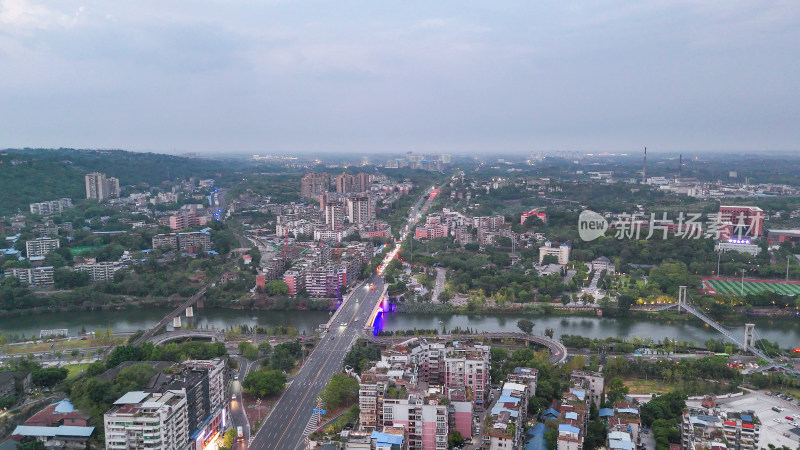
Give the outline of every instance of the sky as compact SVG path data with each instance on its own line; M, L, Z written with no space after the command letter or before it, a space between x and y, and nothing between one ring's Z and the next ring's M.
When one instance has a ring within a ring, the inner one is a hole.
M0 147L117 148L138 151L225 153L426 152L500 154L559 151L667 151L797 151L800 144L800 2L739 0L558 1L382 0L293 1L289 0L79 1L0 0Z

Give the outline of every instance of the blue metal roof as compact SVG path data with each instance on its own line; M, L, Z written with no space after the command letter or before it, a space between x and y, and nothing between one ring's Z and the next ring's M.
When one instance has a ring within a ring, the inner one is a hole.
M403 441L403 436L375 431L372 431L371 438L376 440L378 444L402 445Z
M546 450L547 447L544 438L545 425L543 423L539 423L535 426L527 430L526 434L532 437L530 439L525 445L525 450Z
M69 399L65 399L57 403L57 404L54 410L55 413L65 414L73 412L75 408Z
M516 397L513 397L509 395L500 395L502 396L498 399L498 403L508 403L506 402L513 403L519 403L520 399Z
M561 432L567 432L577 434L580 432L579 428L569 424L559 424L558 431Z
M549 408L543 412L543 415L546 416L550 416L557 417L559 416L559 412L556 410L552 408Z
M609 440L609 447L610 449L633 450L633 444L631 441L617 440Z
M503 412L507 412L509 413L511 417L518 417L519 413L519 411L501 407L493 407L491 411L492 416L493 415L498 415L502 413Z
M611 408L601 408L598 413L599 417L614 417L614 410Z
M54 437L58 436L71 437L84 437L88 438L93 432L95 427L67 426L62 425L57 427L35 426L29 426L21 425L16 427L12 433L14 435L41 437Z

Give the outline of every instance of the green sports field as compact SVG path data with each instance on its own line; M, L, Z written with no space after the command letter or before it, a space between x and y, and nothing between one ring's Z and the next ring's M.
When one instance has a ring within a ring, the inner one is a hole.
M800 283L795 282L767 281L760 281L744 280L744 295L753 294L765 291L769 291L784 295L790 295L792 296L800 294ZM741 280L729 279L719 279L709 278L703 280L703 283L710 293L727 294L740 294L742 288L742 284Z

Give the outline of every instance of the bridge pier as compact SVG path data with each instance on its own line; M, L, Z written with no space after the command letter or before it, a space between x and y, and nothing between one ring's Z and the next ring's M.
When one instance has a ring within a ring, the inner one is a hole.
M197 307L200 308L204 308L204 302L202 298L200 298L196 303Z
M755 347L755 329L754 331L755 324L750 323L746 323L745 326L744 342L743 349L746 353L750 348Z
M686 304L687 302L687 286L679 286L679 293L677 309L680 314L682 307L682 306ZM686 311L685 307L684 309L683 307L684 311Z
M187 319L193 317L193 307L189 306L185 311Z
M173 327L176 328L181 328L182 325L180 316L177 316L173 318Z

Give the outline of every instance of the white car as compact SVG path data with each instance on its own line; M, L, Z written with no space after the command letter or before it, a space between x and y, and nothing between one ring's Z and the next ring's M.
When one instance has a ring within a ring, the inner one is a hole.
M775 422L778 423L782 423L784 422L780 419L776 418L772 420Z

